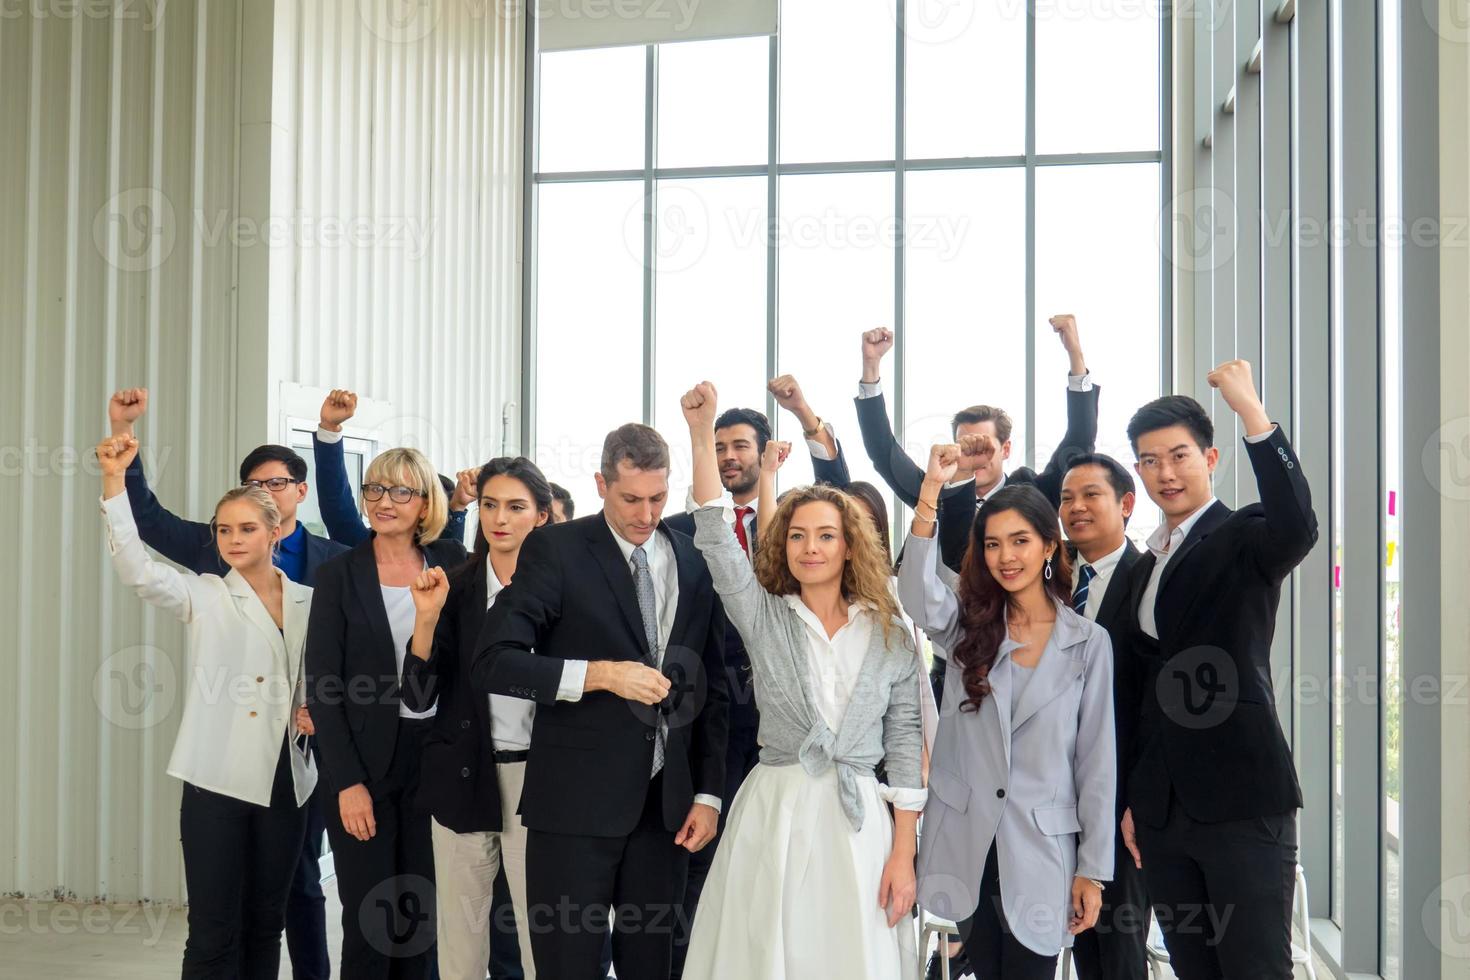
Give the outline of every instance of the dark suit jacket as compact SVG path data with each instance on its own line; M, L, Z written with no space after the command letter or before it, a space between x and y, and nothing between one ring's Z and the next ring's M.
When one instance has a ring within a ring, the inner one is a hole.
M899 499L911 508L915 505L923 481L924 467L917 465L904 451L890 425L884 397L880 395L870 398L856 398L855 402L864 445L877 471ZM1041 474L1023 466L1005 475L1007 484L1035 484L1055 507L1059 502L1062 483L1071 459L1092 452L1095 447L1100 386L1094 385L1090 392L1067 391L1068 427L1062 439ZM972 483L946 489L941 495L937 529L943 561L952 569L959 570L968 546L977 503Z
M668 728L662 783L664 822L671 833L684 822L696 794L722 795L729 708L722 653L726 622L704 561L689 538L660 524L657 532L669 536L676 558L680 597L662 668L675 687L662 709L633 703L606 691L585 693L577 702L556 700L565 660L644 661L648 652L632 574L601 511L588 516L536 531L524 543L513 582L500 595L484 621L472 672L477 691L533 699L538 705L520 809L524 824L535 831L594 837L622 837L632 832L642 813L651 776L657 711L664 710Z
M422 711L437 702L434 724L422 750L419 799L441 825L457 833L503 831L488 698L472 688L471 669L475 649L486 612L488 575L484 561L477 561L455 572L446 602L437 625L431 654L427 662L408 652L405 657L401 696L411 710Z
M317 499L322 521L333 541L352 548L371 538L372 531L364 522L357 505L358 493L350 484L346 470L343 442L322 442L314 431L312 437ZM467 510L452 510L448 510L448 522L441 535L441 540L452 540L463 544Z
M226 575L231 569L218 552L210 524L182 519L164 508L149 487L139 458L135 458L126 470L125 483L130 506L142 541L169 560L198 574ZM315 585L316 573L323 563L347 550L345 546L314 535L302 525L305 536L305 569L302 584L311 587Z
M1261 502L1235 511L1219 501L1203 514L1164 568L1155 604L1158 642L1135 629L1133 646L1141 660L1135 683L1141 706L1127 795L1136 820L1160 827L1166 820L1171 792L1195 821L1218 822L1283 814L1301 807L1302 799L1291 752L1276 713L1270 654L1282 582L1313 548L1319 534L1308 485L1287 437L1278 428L1268 440L1245 445L1257 479ZM1135 616L1156 561L1150 552L1135 563L1129 600Z
M306 639L307 704L314 724L322 761L322 777L334 793L362 782L370 788L386 774L394 752L402 697L395 646L382 597L371 538L325 564L318 572ZM466 561L466 550L457 542L440 539L423 548L429 565L451 568Z

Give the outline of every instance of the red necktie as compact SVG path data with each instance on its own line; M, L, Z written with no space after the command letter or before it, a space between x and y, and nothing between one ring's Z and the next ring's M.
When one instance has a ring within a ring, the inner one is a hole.
M743 550L749 555L751 549L748 541L745 520L746 516L753 512L753 508L748 506L736 506L735 511L735 532Z

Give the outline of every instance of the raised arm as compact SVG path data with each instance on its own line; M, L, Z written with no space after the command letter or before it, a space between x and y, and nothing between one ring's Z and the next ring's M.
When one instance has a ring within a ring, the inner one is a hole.
M822 420L811 408L794 376L787 374L771 380L767 387L780 407L792 413L803 432L811 455L814 481L845 490L851 481L850 473L840 445L830 424Z
M140 454L135 450L130 457L124 479L128 500L138 535L145 544L175 563L195 571L200 571L201 556L213 541L209 524L182 519L164 508L149 487L142 467ZM112 436L136 439L134 424L146 411L148 404L148 391L145 387L119 390L110 398L108 410Z
M457 609L446 610L446 606L452 606L447 575L441 567L433 566L424 570L411 586L415 609L415 627L408 644L408 655L404 659L400 694L405 705L412 711L424 712L437 701L441 677L453 675L457 663L459 638ZM462 589L456 597L456 602L464 597Z
M370 538L371 533L358 511L357 495L348 478L342 443L342 425L353 417L357 404L357 394L343 389L333 389L327 396L321 408L318 431L312 435L318 508L330 538L351 548Z
M759 542L763 537L773 518L777 505L776 479L778 471L788 457L791 449L791 443L769 440L762 454L759 482L756 517L756 541Z
M959 446L943 443L932 448L911 526L910 535L904 547L904 559L899 568L898 587L901 603L906 612L933 641L949 651L961 637L958 600L954 593L940 578L938 570L939 552L935 531L937 508L940 490L953 477L958 465Z
M913 507L917 500L924 472L903 450L893 430L886 411L886 404L880 385L880 371L882 359L893 346L894 332L885 328L878 328L862 334L862 358L863 368L858 397L855 402L860 431L866 451L878 475L908 507Z
M1050 318L1049 322L1068 354L1069 370L1067 393L1067 429L1042 472L1038 474L1036 485L1054 506L1059 506L1061 486L1073 459L1095 451L1100 389L1092 383L1081 347L1075 315L1061 314Z

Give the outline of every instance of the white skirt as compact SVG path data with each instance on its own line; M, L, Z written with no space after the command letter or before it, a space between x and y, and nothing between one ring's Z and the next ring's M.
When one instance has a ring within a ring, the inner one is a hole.
M914 922L908 914L892 929L878 900L882 874L892 847L893 823L873 777L858 780L865 813L862 830L855 833L841 808L835 769L813 778L800 766L756 765L737 794L696 911L684 974L690 980L808 980L822 976L851 980L912 980L918 975Z

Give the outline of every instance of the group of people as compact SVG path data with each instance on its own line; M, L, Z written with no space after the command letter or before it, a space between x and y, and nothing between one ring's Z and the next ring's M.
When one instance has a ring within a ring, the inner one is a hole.
M1210 480L1219 458L1209 414L1191 397L1164 396L1138 408L1127 428L1133 466L1095 452L1099 387L1088 372L1073 316L1050 321L1069 357L1066 432L1043 470L1009 469L1011 420L1002 408L977 404L954 415L951 440L914 462L892 432L880 382L891 331L864 332L856 409L863 446L877 473L914 516L897 552L879 488L850 478L842 444L787 374L767 387L803 430L816 481L777 494L776 475L791 451L759 410L721 407L713 384L697 383L681 399L694 464L688 500L669 505L670 446L655 429L630 422L607 434L595 482L603 509L575 519L571 498L526 457L496 458L447 479L416 449L391 448L371 461L359 489L349 486L340 439L357 397L339 389L326 398L312 449L325 540L299 522L308 466L286 446L256 448L206 524L171 515L147 488L133 427L149 403L144 389L118 391L108 405L112 433L98 445L108 546L121 581L188 624L188 688L169 772L184 782L179 824L190 901L183 977L276 977L284 931L295 977L329 976L320 865L325 830L342 904L341 977L587 980L805 980L826 977L914 980L916 908L957 922L960 941L941 944L928 968L990 980L1050 978L1065 947L1085 980L1143 980L1151 913L1181 980L1289 978L1299 787L1275 708L1269 658L1281 585L1318 538L1308 485L1286 435L1269 420L1245 361L1222 363L1207 379L1240 419L1261 502L1235 511L1213 497ZM1138 498L1134 473L1165 519L1140 551L1124 533ZM473 551L462 546L469 504L478 504Z

